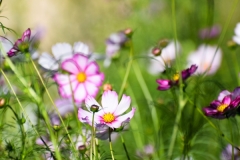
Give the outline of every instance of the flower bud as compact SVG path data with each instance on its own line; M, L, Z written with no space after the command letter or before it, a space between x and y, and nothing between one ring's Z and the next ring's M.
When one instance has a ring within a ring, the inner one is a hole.
M78 146L78 149L81 154L84 154L85 153L87 149L86 145L82 145Z
M165 48L169 43L169 40L165 39L163 39L159 41L159 45L161 48Z
M112 91L112 85L107 83L108 84L104 84L103 86L103 90L106 91Z
M90 108L91 111L95 113L96 112L98 112L99 108L100 107L96 105L92 105Z
M23 118L21 118L20 123L23 124L27 121L26 120L23 116Z
M0 108L3 108L5 106L5 102L6 102L4 98L0 98Z
M227 46L231 49L235 49L237 47L237 43L232 40L230 40L227 42Z
M61 127L59 126L61 125L54 125L53 128L55 131L59 131Z
M152 54L155 56L157 56L161 55L161 49L158 47L154 47L152 50Z
M132 36L133 32L131 28L128 28L123 31L126 36L130 38Z

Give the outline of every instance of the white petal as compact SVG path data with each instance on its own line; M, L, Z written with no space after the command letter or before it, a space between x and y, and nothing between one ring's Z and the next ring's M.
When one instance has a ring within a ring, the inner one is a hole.
M60 74L56 73L53 78L59 85L64 85L76 80L76 76L74 75L68 75Z
M90 126L92 124L92 120L93 114L80 108L78 110L78 118L81 122L86 123L88 123Z
M115 121L111 122L113 123L105 124L112 128L117 128L121 127L122 123L128 121L132 118L134 114L136 109L134 108L132 108L132 110L126 114L123 115L116 118Z
M53 46L52 47L52 52L54 56L57 60L66 60L64 59L68 58L72 56L72 48L70 44L66 43L58 43Z
M85 44L81 42L78 42L74 43L74 48L73 46L74 53L80 53L86 56L89 56L90 54L89 47Z
M88 75L93 75L99 72L99 68L96 62L92 61L94 62L91 62L88 64L86 70L85 68L85 73Z
M105 91L102 96L102 105L103 109L107 114L108 112L113 113L115 111L118 105L118 96L116 92L114 91Z
M87 107L90 112L90 109L92 105L96 105L99 106L99 109L101 109L101 106L99 104L92 96L88 95L86 99L85 100L86 107Z
M50 54L46 53L42 53L39 58L38 61L39 65L40 65L44 68L48 70L58 70L59 66L59 64L57 62Z
M240 36L234 36L233 39L233 41L237 43L239 46L240 44Z
M114 115L118 115L116 116L120 115L126 111L129 107L131 102L131 98L129 96L123 95L121 100L116 110L114 111Z

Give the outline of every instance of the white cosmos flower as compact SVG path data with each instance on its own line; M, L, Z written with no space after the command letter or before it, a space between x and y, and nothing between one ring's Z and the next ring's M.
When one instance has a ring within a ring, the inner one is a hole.
M240 44L240 22L238 23L237 24L234 30L235 34L233 37L233 41L237 43L239 46Z
M195 64L199 67L198 68L195 73L202 74L206 72L207 75L210 75L215 73L221 65L222 53L221 49L218 49L218 51L216 46L202 45L195 51L190 53L190 54L188 57L188 65Z
M88 110L88 111L82 110L84 109L79 108L78 113L78 117L81 122L86 123L92 125L93 114L90 108L94 105L99 106L99 111L94 114L94 125L100 124L104 124L111 128L117 128L121 127L123 123L130 120L133 116L135 112L135 108L134 108L129 112L125 114L123 114L130 106L131 100L129 96L123 95L121 100L119 104L118 101L118 96L116 92L114 91L105 91L102 96L102 107L93 97L89 96L86 98L85 103Z
M175 45L173 41L172 41L161 51L161 55L157 56L155 56L152 54L149 55L153 58L150 60L150 64L148 68L149 73L154 74L158 74L164 71L166 67L165 65L170 66L172 61L176 58L176 53L179 54L180 52L180 47L181 49L179 42L177 42L176 48L175 50Z
M73 48L70 44L66 43L58 43L53 46L52 47L52 52L53 56L45 52L41 54L38 61L39 65L40 65L45 69L52 71L55 71L59 69L59 63L60 63L69 58L72 58L73 55L77 53L79 53L88 57L89 55L90 57L91 53L88 46L85 44L81 42L76 42L75 44L74 42Z

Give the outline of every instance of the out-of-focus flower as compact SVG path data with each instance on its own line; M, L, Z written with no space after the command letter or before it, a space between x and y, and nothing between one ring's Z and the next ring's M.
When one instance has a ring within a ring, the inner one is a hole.
M161 54L159 56L155 56L151 53L152 54L149 54L151 58L149 67L148 68L149 73L154 74L158 74L164 71L166 67L170 67L172 62L176 57L177 56L175 55L180 53L180 45L177 41L176 46L177 46L175 50L175 46L174 42L170 42L166 47L161 50ZM152 48L151 51L152 53Z
M123 95L121 100L119 104L118 101L118 96L116 92L114 91L105 91L102 96L102 105L101 107L98 103L93 97L89 96L86 98L85 103L88 110L88 111L82 110L84 109L79 108L78 113L78 117L80 121L84 123L89 123L87 124L92 125L93 114L91 111L91 107L94 105L100 106L100 108L102 109L95 113L94 114L94 125L100 124L104 124L108 126L113 129L116 128L120 128L123 124L124 123L130 121L130 120L133 116L135 111L135 107L129 112L123 115L122 115L130 106L131 100L129 96Z
M240 23L237 23L237 24L234 30L235 34L233 37L233 41L237 43L239 46L240 44Z
M159 86L158 85L158 90L167 90L174 86L174 85L178 85L180 76L179 73L177 73L173 75L172 79L160 79L156 80ZM198 67L195 65L191 65L191 67L186 69L181 72L181 76L183 81L184 81L189 77L196 71Z
M74 111L74 106L75 104L78 109L81 105L82 104L78 103L74 104L74 103L71 98L67 98L69 99L59 99L55 101L55 104L61 117L65 117L69 114L73 113ZM60 125L61 122L59 117L55 110L54 109L51 113L50 111L50 118L53 125Z
M112 90L112 85L108 83L107 83L103 85L103 90L105 91Z
M213 26L201 29L199 32L199 37L202 39L212 39L218 37L221 31L221 29L219 25L215 25Z
M112 33L106 41L106 58L104 62L104 66L107 67L111 64L111 60L118 52L124 45L129 39L124 31L120 31L116 33Z
M62 62L61 67L64 71L68 72L70 74L65 74L55 73L53 78L59 86L59 91L61 96L65 98L69 98L73 96L75 101L76 102L80 102L84 101L87 96L91 96L95 97L99 91L99 87L101 86L104 79L104 74L100 72L99 71L99 67L95 61L89 61L89 60L86 56L79 54L75 54L72 58L66 59L66 60Z
M215 100L208 106L203 108L203 112L204 112L206 116L212 117L218 119L222 119L227 118L231 116L235 116L237 112L237 109L240 103L240 87L236 87L232 93L226 90L225 90L221 92L220 93L217 100Z
M8 57L10 57L15 56L17 53L21 52L19 53L25 53L29 52L30 44L31 29L30 31L29 27L23 34L21 38L17 40L13 46L7 53Z
M143 151L137 150L137 154L136 152L137 156L138 156L142 158L143 157L147 157L151 158L154 153L154 146L150 144L149 144L145 146L144 147Z
M197 51L190 53L190 55L188 57L188 65L192 64L196 64L198 66L198 70L195 72L201 74L205 73L209 75L213 74L217 71L221 64L222 54L221 48L217 50L217 47L214 46L202 45L197 49Z
M234 160L240 160L240 151L238 147L238 150L235 146L232 151L232 145L228 144L222 152L221 155L221 160L232 160L232 153L234 157Z
M55 71L59 69L59 63L60 63L69 58L72 58L74 54L81 54L87 56L85 57L89 57L91 54L91 53L88 46L85 44L81 42L76 42L75 44L74 42L73 48L70 44L66 43L58 43L53 46L52 45L52 50L53 56L45 52L41 54L38 60L38 62L44 69L52 71Z

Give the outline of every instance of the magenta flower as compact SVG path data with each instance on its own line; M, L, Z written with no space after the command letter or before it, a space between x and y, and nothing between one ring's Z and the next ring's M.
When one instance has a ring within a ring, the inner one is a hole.
M13 46L7 53L8 57L10 57L14 56L19 52L28 52L29 50L30 44L29 46L30 42L31 30L28 28L23 34L21 38L17 40Z
M79 54L75 54L72 58L66 59L66 60L62 62L61 66L63 70L69 73L70 74L62 74L56 73L53 78L58 84L59 86L59 91L61 96L65 98L69 98L73 96L75 101L78 102L82 102L87 96L91 96L95 97L99 91L99 87L101 86L104 79L104 74L99 72L99 67L95 61L89 61L89 60L86 56Z
M94 113L94 123L95 125L99 125L104 124L111 128L120 128L124 122L128 122L133 116L135 112L135 108L134 108L129 112L123 115L122 115L129 107L131 102L131 98L129 96L123 95L121 100L119 104L118 101L118 96L116 92L114 91L105 91L102 96L102 106L99 105L99 104L93 97L89 96L86 98L85 103L88 110L88 111L82 110L84 109L79 108L78 113L78 117L81 122L86 123L92 125L93 113L91 110L92 106L97 106L99 107L99 111Z
M212 117L217 119L221 119L228 118L228 117L236 115L238 106L239 106L240 102L240 87L236 87L232 93L226 90L223 91L219 93L218 99L211 102L210 106L203 108L203 112L204 112L206 116Z
M158 85L158 90L167 90L174 86L174 85L178 85L179 80L180 76L177 72L176 74L174 74L171 80L169 79L160 79L156 80L159 86ZM187 79L189 77L196 71L198 67L195 65L191 65L191 67L186 69L181 72L181 76L183 81Z

